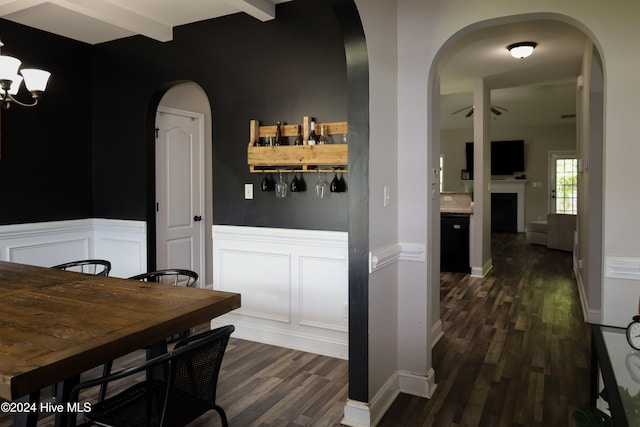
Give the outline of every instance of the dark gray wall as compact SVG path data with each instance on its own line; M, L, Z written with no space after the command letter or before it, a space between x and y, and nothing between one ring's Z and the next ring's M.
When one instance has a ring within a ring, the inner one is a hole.
M164 92L175 84L193 80L203 88L212 106L214 224L242 225L349 231L350 359L350 399L368 402L368 114L368 64L363 29L353 0L297 0L277 6L277 20L263 23L243 14L182 26L174 30L174 41L162 43L138 36L93 46L83 44L1 20L4 53L19 56L31 65L49 69L53 74L45 99L38 108L2 112L3 157L0 161L0 177L5 184L0 209L0 224L94 217L146 220L150 231L155 228L154 133L155 110ZM349 121L350 131L348 192L320 200L311 191L317 175L305 174L308 191L278 201L273 194L256 191L254 201L244 201L244 183L253 182L258 190L262 175L249 173L246 158L250 119L258 119L264 124L300 122L305 114L322 121ZM148 247L150 261L155 257L153 235Z
M95 202L95 216L151 220L153 201L153 112L162 93L175 82L191 80L200 85L209 98L212 108L214 224L338 230L346 231L348 226L347 193L333 194L328 199L320 200L310 191L318 177L314 174L304 175L309 191L291 195L285 199L276 199L273 193L256 192L254 201L244 201L244 184L253 182L257 190L263 177L259 174L250 174L247 163L247 148L250 119L258 119L264 124L275 124L277 119L289 123L301 123L303 115L315 116L319 121L347 121L346 67L343 42L331 5L322 0L286 3L277 7L277 20L262 23L243 13L175 28L173 41L163 44L139 36L103 44L94 48L94 116L93 131L96 193L101 195ZM288 182L292 175L284 175Z
M3 184L0 193L0 224L8 224L70 219L91 217L92 211L91 102L91 46L0 19L0 36L3 43L2 54L16 57L23 62L22 66L46 69L52 73L48 87L39 105L31 108L16 106L0 112L1 119L2 155L0 161L0 180ZM23 102L30 102L31 98L23 84L18 97Z

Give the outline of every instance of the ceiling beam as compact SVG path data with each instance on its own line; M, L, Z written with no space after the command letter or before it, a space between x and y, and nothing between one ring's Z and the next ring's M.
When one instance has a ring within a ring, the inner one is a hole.
M46 2L46 0L0 0L0 17L3 17L12 13L19 12L23 10Z
M170 26L151 19L147 17L116 5L108 1L102 0L48 0L52 3L57 5L126 30L135 33L163 42L172 40L173 36L173 28Z
M275 10L275 4L269 0L226 0L226 2L240 10L263 22L275 19L276 15Z

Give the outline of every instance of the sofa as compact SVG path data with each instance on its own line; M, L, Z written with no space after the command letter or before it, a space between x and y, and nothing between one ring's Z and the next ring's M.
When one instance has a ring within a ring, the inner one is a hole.
M574 241L574 233L576 229L576 215L568 214L561 214L549 213L547 217L546 221L532 221L527 224L526 235L527 242L531 244L546 246L547 248L572 252Z

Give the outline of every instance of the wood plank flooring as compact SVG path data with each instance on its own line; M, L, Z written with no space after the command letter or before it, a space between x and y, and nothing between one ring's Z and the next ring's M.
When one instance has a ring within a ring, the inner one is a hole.
M445 335L434 348L433 361L438 389L431 400L400 394L378 426L457 426L461 427L528 426L571 426L570 415L575 406L588 402L589 330L583 320L576 286L571 274L571 254L525 244L523 234L495 235L493 254L494 270L484 279L476 279L463 274L443 273L441 277L441 315ZM252 427L339 426L348 390L346 361L231 338L223 363L218 392L218 403L226 410L231 427ZM195 427L220 426L218 415L213 411L191 424ZM139 363L145 355L139 352L115 362L121 367ZM53 426L52 416L41 418L38 426ZM0 418L0 427L12 425L11 418L3 414Z
M433 351L433 363L438 387L432 399L428 400L401 394L380 422L379 427L402 426L456 426L465 427L540 426L549 427L572 426L570 418L575 407L588 402L590 336L588 325L584 323L575 280L572 276L571 253L549 250L543 247L527 245L522 234L494 235L492 254L494 268L485 279L472 278L463 274L445 273L441 274L441 316L445 336L438 342Z
M339 426L348 392L348 361L231 338L222 364L216 401L226 412L230 426L241 427L255 427L278 426L288 427L309 426ZM143 350L114 361L114 371L144 362L145 354ZM192 423L191 427L212 427L221 426L220 418L215 411L211 411ZM54 425L53 416L42 416L37 426L50 427ZM96 401L97 389L81 396L80 401ZM0 413L0 426L12 426L12 417ZM82 376L89 378L100 376L101 370L93 369ZM109 387L108 392L116 393L128 385L117 383L115 387ZM44 389L42 399L50 401L50 390Z

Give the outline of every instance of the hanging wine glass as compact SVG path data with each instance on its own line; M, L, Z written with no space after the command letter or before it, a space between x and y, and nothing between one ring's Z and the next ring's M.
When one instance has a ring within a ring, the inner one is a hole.
M297 177L297 174L294 170L294 176L290 184L290 188L291 192L299 192L301 191L301 187L300 182Z
M274 191L275 187L275 183L271 177L265 172L264 177L261 183L261 190L267 192Z
M276 196L278 198L285 198L287 194L287 190L288 186L284 181L282 176L282 172L280 172L279 175L279 180L276 184L275 186Z
M337 172L334 172L334 176L330 184L330 191L333 192L339 192L339 181L337 176Z
M346 181L345 181L343 172L341 172L339 180L339 184L340 192L346 192Z
M315 191L316 195L320 198L324 198L327 192L327 183L323 179L319 170L318 173L318 181L315 186Z

